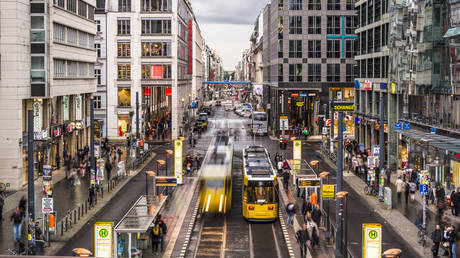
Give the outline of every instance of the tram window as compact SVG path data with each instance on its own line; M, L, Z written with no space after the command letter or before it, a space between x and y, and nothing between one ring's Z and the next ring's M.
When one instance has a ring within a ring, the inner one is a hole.
M224 187L224 180L208 180L207 183L207 187L217 188L222 187Z
M274 191L273 182L269 181L250 181L249 183L248 181L247 194L248 197L247 202L250 203L260 203L263 199L263 203L271 203L275 202L275 196Z

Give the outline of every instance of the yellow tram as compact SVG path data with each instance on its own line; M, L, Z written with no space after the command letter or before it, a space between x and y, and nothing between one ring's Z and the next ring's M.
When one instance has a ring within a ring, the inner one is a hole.
M278 215L278 185L275 171L273 167L267 150L262 146L247 146L243 151L243 163L244 183L242 201L242 212L244 218L250 221L272 221L277 219Z
M231 209L232 191L233 149L233 139L227 135L218 135L213 144L209 148L202 166L202 173L200 181L200 208L203 213L220 213L224 214Z

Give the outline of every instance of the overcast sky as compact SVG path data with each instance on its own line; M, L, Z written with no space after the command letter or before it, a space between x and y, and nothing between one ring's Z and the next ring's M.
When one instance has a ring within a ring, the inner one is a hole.
M255 22L258 15L269 1L267 0L190 0L191 3L205 41L208 46L216 51L222 57L225 70L234 70L236 63L241 60L242 52L249 47L249 39Z

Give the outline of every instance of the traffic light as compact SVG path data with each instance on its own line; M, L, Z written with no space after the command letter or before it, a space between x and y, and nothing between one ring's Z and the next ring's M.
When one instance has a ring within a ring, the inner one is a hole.
M287 146L287 140L280 139L280 149L286 150Z
M287 146L287 140L284 140L284 148L282 149L286 150Z

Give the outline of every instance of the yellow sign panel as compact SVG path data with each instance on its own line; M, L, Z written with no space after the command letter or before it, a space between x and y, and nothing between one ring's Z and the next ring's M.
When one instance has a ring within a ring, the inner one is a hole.
M298 186L301 187L318 187L320 186L320 182L319 179L301 178L299 178L298 181Z
M174 140L174 166L175 176L177 180L177 184L181 184L183 183L182 178L182 163L183 145L183 141L181 140Z
M280 119L288 119L288 116L280 116Z
M322 197L325 198L334 198L335 196L335 185L333 184L323 184L322 187Z
M296 102L296 106L301 107L304 105L304 102Z
M391 83L391 90L392 94L395 94L396 88L396 84L395 83Z
M112 257L113 255L113 222L98 222L94 224L94 231L95 251L95 257Z
M382 256L382 229L381 224L373 223L371 224L364 224L362 225L363 231L363 257L366 258L378 258Z
M300 160L302 159L301 155L301 151L302 145L301 140L294 140L293 143L293 159L296 160Z
M176 186L177 184L177 178L175 177L156 177L155 180L156 186Z

